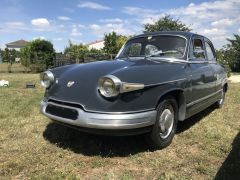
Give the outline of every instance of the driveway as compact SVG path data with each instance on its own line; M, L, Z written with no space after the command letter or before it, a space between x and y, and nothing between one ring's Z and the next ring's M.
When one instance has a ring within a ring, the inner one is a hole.
M232 75L227 79L232 83L240 83L240 75Z

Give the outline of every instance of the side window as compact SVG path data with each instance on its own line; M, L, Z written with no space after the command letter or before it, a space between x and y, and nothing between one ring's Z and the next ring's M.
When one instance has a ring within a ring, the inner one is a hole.
M193 43L192 41L193 47L193 58L202 59L206 60L204 59L206 59L205 54L203 43L201 39L193 39Z
M149 55L154 54L158 51L158 48L156 46L149 44L147 46L146 44L145 51L145 55Z
M140 56L142 46L141 43L135 43L131 44L128 48L128 54L130 57L133 56L131 57L136 56Z
M206 51L207 55L209 61L214 61L215 59L215 58L212 48L208 42L205 42Z

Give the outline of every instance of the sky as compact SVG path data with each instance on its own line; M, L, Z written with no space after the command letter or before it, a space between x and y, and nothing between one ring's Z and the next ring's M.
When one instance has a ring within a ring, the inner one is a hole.
M70 39L74 43L82 43L86 44L90 42L103 39L105 33L109 33L113 31L123 35L135 35L143 33L144 23L153 23L165 15L170 15L174 18L178 19L184 23L191 26L193 32L203 35L211 39L217 50L227 43L226 38L232 38L233 34L240 34L240 0L213 0L209 1L203 0L171 0L167 1L159 0L94 0L87 1L77 0L1 0L0 5L0 48L5 48L5 44L14 41L21 39L29 41L39 38L48 40L52 42L57 52L63 51Z

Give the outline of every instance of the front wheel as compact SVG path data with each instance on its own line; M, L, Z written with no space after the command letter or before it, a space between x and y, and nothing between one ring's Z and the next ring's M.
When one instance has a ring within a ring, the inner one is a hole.
M151 144L156 149L161 149L166 147L171 144L173 138L177 127L178 117L178 108L176 100L171 96L168 96L160 102L157 108L157 114L156 121L150 134L149 133Z

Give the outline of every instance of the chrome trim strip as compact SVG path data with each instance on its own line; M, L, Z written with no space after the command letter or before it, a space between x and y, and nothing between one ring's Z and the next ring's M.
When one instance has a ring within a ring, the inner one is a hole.
M166 84L171 83L182 81L186 80L186 78L181 78L183 79L180 79L169 81L164 82L160 83L151 84L145 85L145 87L149 87L162 85Z
M213 96L222 91L222 89L219 90L211 94L199 99L187 104L187 106L186 104L187 108L193 105L205 100Z
M79 108L72 107L64 105L60 105L55 103L49 102L41 101L40 105L40 109L41 113L51 119L68 124L74 125L77 126L89 128L104 129L133 129L137 128L146 127L154 124L155 123L157 111L156 110L152 111L144 112L140 113L124 114L104 114L90 113L86 112ZM78 116L77 120L72 120L47 113L46 110L48 104L51 104L59 107L63 107L67 108L74 109L78 112Z

